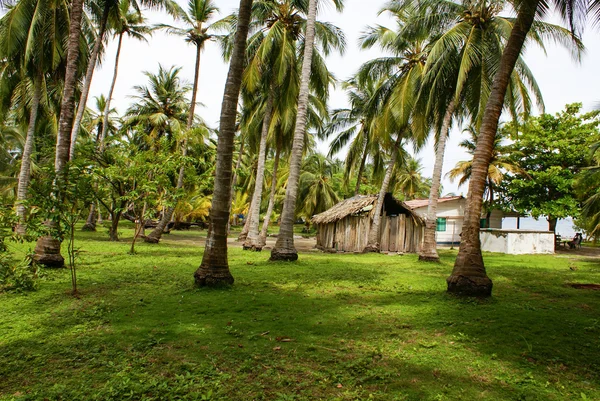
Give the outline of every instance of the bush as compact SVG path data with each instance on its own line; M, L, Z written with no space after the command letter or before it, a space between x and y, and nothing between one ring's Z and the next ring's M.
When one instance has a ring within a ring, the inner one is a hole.
M19 292L26 291L33 291L37 290L38 267L32 263L28 256L23 262L17 262L9 258L7 255L0 253L0 291L15 291Z

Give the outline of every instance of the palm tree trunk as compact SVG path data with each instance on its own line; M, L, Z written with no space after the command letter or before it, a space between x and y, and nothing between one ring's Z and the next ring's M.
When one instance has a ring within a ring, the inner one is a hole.
M366 161L368 154L368 149L365 143L365 148L363 152L363 156L362 157L360 166L357 175L357 179L354 194L356 196L360 194L360 189L361 179L364 169L366 162Z
M43 81L43 77L42 72L38 72L34 80L34 89L31 103L29 123L27 132L25 145L23 150L17 190L16 209L16 214L18 219L18 223L15 229L16 233L20 235L25 235L26 231L25 218L25 206L23 203L27 196L31 174L31 157L34 146L34 137L38 111L41 98L41 93Z
M242 153L243 153L244 145L244 141L242 137L240 137L240 146L238 154L238 156L232 180L231 191L230 197L233 199L235 194L235 187L237 179L237 173L241 165ZM228 220L228 225L227 230L228 234L230 231L230 223ZM230 215L231 213L231 203L230 205Z
M207 286L211 287L233 284L234 279L229 270L227 246L227 227L231 202L232 164L237 108L244 66L246 43L251 13L252 0L240 0L237 28L234 41L234 46L222 103L217 151L214 192L210 214L210 225L203 257L201 264L194 274L196 286Z
M85 110L95 68L104 37L108 20L110 9L110 7L105 3L98 33L90 57L83 86L78 105L77 111L71 132L71 139L69 155L69 160L73 159L77 137L78 135Z
M55 171L57 174L57 180L62 179L65 175L65 171L69 160L70 140L70 135L72 126L74 111L74 100L75 90L77 83L77 63L79 56L79 41L81 33L81 23L83 12L83 0L73 0L71 7L69 27L69 35L65 75L63 91L63 95L61 103L55 158ZM60 252L60 246L61 242L57 239L47 236L38 238L35 250L34 260L39 263L51 267L64 267L64 259ZM55 193L55 198L60 199L60 194Z
M245 220L244 225L237 239L238 242L245 242L247 238L249 232L250 226L250 210L252 210L253 206L254 192L255 188L254 188L248 209L248 213Z
M419 260L440 262L436 247L436 239L435 235L436 231L437 211L437 207L442 174L444 157L447 139L449 134L450 127L456 104L453 99L448 106L443 120L439 138L436 147L436 155L433 172L432 182L430 191L423 245L419 256Z
M99 149L101 153L104 148L109 125L109 116L111 100L114 90L116 83L118 72L118 67L123 37L123 33L120 33L119 35L117 51L115 61L113 78L111 84L106 101L103 118L102 131L99 142Z
M96 206L95 202L91 202L90 206L90 210L87 217L86 222L82 227L82 231L92 231L90 232L96 231Z
M273 167L272 180L271 185L269 202L266 214L264 220L261 232L260 231L259 242L261 248L265 246L267 234L271 216L274 208L275 195L277 187L277 175L280 156L280 148L278 145L276 152Z
M499 69L494 78L492 89L485 109L473 159L472 171L467 199L460 248L452 273L447 279L448 291L462 295L479 296L490 296L492 291L492 282L487 275L482 257L479 230L481 212L486 179L492 154L494 142L509 80L526 38L534 20L539 0L533 0L529 2L522 2L515 22L500 61Z
M262 190L264 179L265 162L266 158L267 141L272 115L274 99L274 94L273 87L271 87L266 106L265 114L262 125L261 136L259 148L259 153L255 183L255 187L252 202L252 207L249 212L249 230L247 238L243 246L244 249L248 249L256 251L262 251L259 238L260 209L262 198Z
M271 261L294 261L298 259L298 255L294 245L293 230L296 203L306 128L308 101L309 97L309 83L314 46L317 5L317 0L309 0L305 37L304 54L301 73L301 78L296 121L290 161L288 183L281 218L280 230L275 247L271 251Z
M161 219L156 227L148 236L144 236L144 241L148 243L158 243L160 240L168 224L171 220L175 209L173 206L169 206L163 214ZM197 46L196 62L195 67L195 74L192 93L192 96L186 128L186 132L190 130L193 124L196 103L196 99L198 86L201 51L200 46ZM180 168L176 187L176 191L182 188L184 179L185 169L184 164ZM188 142L186 136L183 141L182 148L182 155L184 159L187 155L187 146Z
M380 229L383 204L397 159L398 151L402 138L402 134L399 133L393 149L391 159L388 166L380 189L375 207L373 211L373 220L371 225L367 244L363 251L364 253L371 252L380 252Z

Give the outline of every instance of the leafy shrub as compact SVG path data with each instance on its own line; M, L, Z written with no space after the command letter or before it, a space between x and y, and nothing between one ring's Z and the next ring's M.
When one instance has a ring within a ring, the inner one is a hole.
M30 259L28 256L23 262L17 262L9 258L7 255L0 253L0 291L15 291L19 292L24 291L33 291L37 290L38 267L34 264L30 263Z

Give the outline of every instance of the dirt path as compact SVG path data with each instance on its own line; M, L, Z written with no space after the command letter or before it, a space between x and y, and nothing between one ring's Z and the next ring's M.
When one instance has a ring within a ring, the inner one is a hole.
M204 236L192 235L182 231L174 232L174 235L164 235L162 241L165 243L174 243L204 246L206 238ZM313 237L309 238L305 238L297 235L294 239L294 243L297 251L304 252L316 251L315 247L316 245L316 238ZM276 243L277 237L268 237L265 246L262 250L270 251ZM228 238L228 246L233 247L242 247L242 242L237 241L235 238Z

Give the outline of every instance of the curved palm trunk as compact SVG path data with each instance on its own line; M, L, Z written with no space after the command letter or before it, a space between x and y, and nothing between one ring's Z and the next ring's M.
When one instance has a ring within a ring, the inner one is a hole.
M368 155L368 151L367 144L365 144L365 149L364 149L362 158L358 173L357 174L357 179L354 194L356 196L360 194L360 189L361 179L364 169L366 162L367 157Z
M95 202L91 202L90 205L90 210L87 217L86 222L82 227L82 231L89 231L91 232L96 231L96 207Z
M25 206L23 203L27 196L31 174L31 157L34 146L34 139L37 116L40 102L43 79L41 71L37 75L34 81L34 90L31 105L29 123L26 136L26 140L22 156L18 183L16 205L16 214L18 219L18 223L15 230L18 235L26 235L25 216Z
M78 105L77 111L71 132L71 140L69 154L69 160L73 159L77 138L85 110L89 93L96 64L105 33L110 10L109 6L105 5L99 29L90 57L83 86Z
M269 202L266 214L264 219L263 224L259 237L259 243L262 249L266 244L266 239L269 225L271 217L274 207L275 195L277 187L277 175L279 163L280 155L280 149L278 145L276 151L273 168L272 179L270 193Z
M75 90L77 83L77 60L79 57L79 40L81 33L81 23L83 12L83 0L73 0L70 14L68 48L63 94L60 111L58 132L55 157L55 171L57 174L57 180L63 179L66 168L69 160L69 156L71 133L74 111L74 100ZM38 239L34 253L34 260L39 263L51 267L64 267L64 259L60 252L60 240L49 236L45 236ZM55 192L54 196L60 200L60 194Z
M262 251L262 246L260 245L259 230L260 207L262 199L262 189L263 185L267 144L267 139L271 122L273 108L274 96L272 89L269 94L262 126L256 177L255 182L255 187L252 202L252 207L249 212L249 230L247 238L242 247L246 250Z
M373 211L373 220L370 229L367 244L363 251L364 253L371 252L380 252L380 230L382 209L385 196L388 189L396 162L399 148L402 138L402 134L398 134L390 162L388 166L380 189L375 207Z
M148 236L144 236L144 241L148 243L158 243L160 240L168 224L171 220L175 209L172 205L166 209L166 210L158 224L152 232ZM193 82L192 96L186 129L188 131L190 130L193 124L195 110L198 85L200 61L201 55L201 48L197 46L194 83ZM184 175L185 171L184 164L180 168L176 188L176 192L183 187ZM187 136L182 143L182 155L184 159L187 155Z
M447 278L448 292L456 293L461 295L482 296L490 296L492 291L492 282L487 275L482 257L479 230L481 212L486 179L493 150L493 146L509 80L526 38L534 20L539 0L521 3L516 20L501 58L500 65L493 82L492 89L484 113L481 127L473 160L472 170L459 252L451 276Z
M432 181L429 198L423 246L419 255L419 260L439 262L439 256L437 252L437 246L435 234L436 233L437 207L439 196L439 192L443 167L443 163L447 139L449 134L450 126L455 109L455 102L453 99L448 106L443 120L439 139L436 148L436 153Z
M123 37L123 33L120 33L119 35L117 51L115 61L113 78L111 84L106 101L103 118L102 131L99 140L99 149L101 153L103 151L108 130L109 122L109 115L111 100L114 90L116 83L118 72L118 67Z
M217 151L214 191L210 215L210 225L203 257L201 264L194 274L196 286L212 286L233 285L234 279L229 270L227 248L227 229L231 199L232 169L233 150L236 127L236 114L244 66L244 56L251 12L252 0L240 0L240 5L237 28L232 55L222 103Z
M286 195L281 216L280 230L275 247L272 249L270 260L294 261L298 259L298 255L294 245L293 228L302 157L306 127L309 92L309 83L315 36L315 28L317 8L317 0L309 0L305 37L304 56L301 73L301 79L296 122L292 146L290 161L288 184L286 190Z

